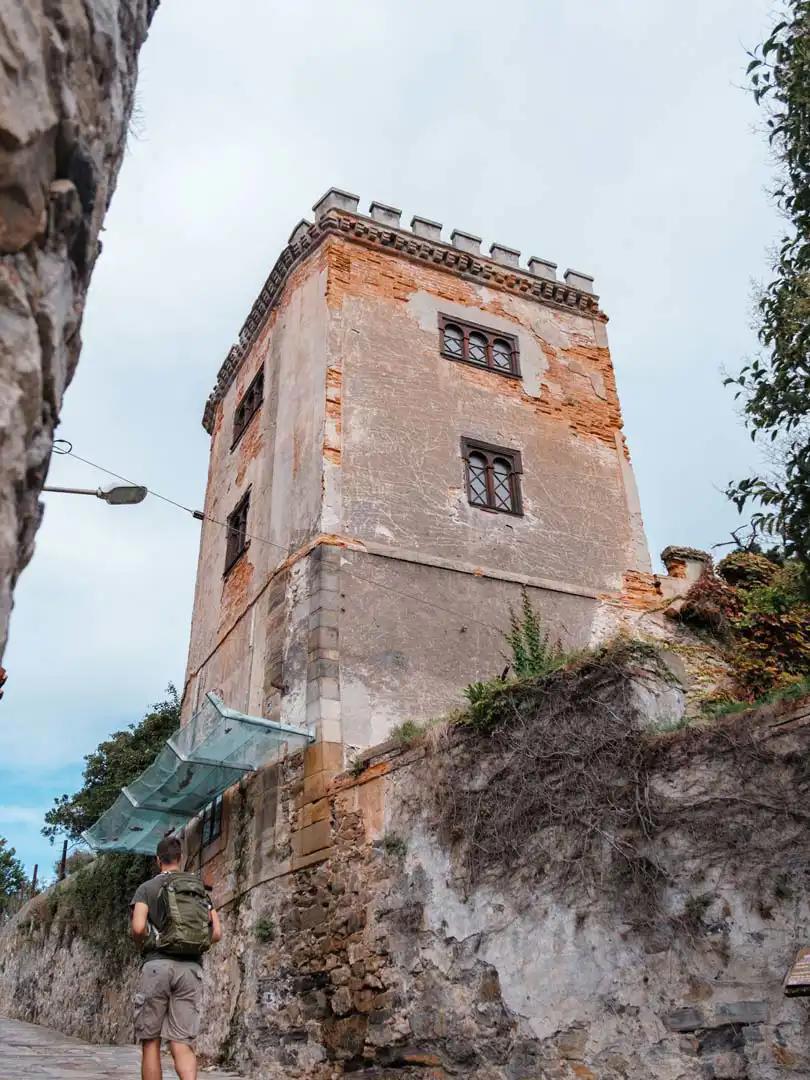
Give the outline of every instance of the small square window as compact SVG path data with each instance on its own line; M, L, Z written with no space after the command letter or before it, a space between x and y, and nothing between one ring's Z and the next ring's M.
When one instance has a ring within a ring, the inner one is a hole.
M515 336L492 330L444 315L439 315L441 343L441 354L450 359L489 369L500 374L510 376L519 376L518 343Z
M226 575L250 544L247 532L247 527L250 497L250 490L248 490L227 519L227 528L225 568Z
M467 494L470 505L489 511L519 515L523 515L520 486L520 475L522 471L522 459L519 451L489 444L465 437L461 443L462 455L465 463Z
M238 442L253 416L258 410L263 400L264 372L261 368L248 387L235 409L233 425L232 450Z

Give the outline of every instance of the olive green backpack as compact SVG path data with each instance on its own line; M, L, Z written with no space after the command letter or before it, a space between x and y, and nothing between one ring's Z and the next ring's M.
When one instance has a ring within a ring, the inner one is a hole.
M200 877L193 873L173 872L166 876L158 897L158 905L163 915L162 928L159 932L153 930L150 946L161 952L175 956L198 956L210 947L210 912L212 906Z

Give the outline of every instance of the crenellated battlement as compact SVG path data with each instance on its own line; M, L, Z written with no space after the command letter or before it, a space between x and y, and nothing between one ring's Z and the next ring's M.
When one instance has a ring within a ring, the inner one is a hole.
M571 269L565 271L561 281L557 276L557 263L532 255L522 267L520 251L499 242L491 242L488 255L481 252L482 237L459 229L453 229L448 242L442 239L443 224L414 214L408 230L401 223L402 210L373 200L366 215L360 212L358 196L332 186L313 206L314 222L303 219L296 225L243 324L237 343L229 350L204 409L203 426L211 434L217 403L228 390L267 316L277 301L292 270L330 235L338 235L369 246L392 250L401 256L448 270L466 279L534 299L541 303L604 320L590 275Z

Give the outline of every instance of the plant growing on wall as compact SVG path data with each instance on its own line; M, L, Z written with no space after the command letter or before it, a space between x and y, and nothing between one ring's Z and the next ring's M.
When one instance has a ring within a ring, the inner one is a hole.
M687 595L679 614L680 620L698 630L708 631L722 641L730 663L745 698L750 701L781 688L785 688L810 676L810 603L806 598L802 564L797 560L786 560L780 564L762 555L741 551L728 556L718 564L717 571L704 574Z
M783 15L765 42L751 54L748 72L755 101L764 108L770 143L779 162L779 181L774 197L788 227L774 261L772 279L763 290L757 308L758 336L765 353L725 382L735 385L752 438L761 435L782 446L779 476L754 475L736 482L726 492L741 511L750 502L760 507L751 520L755 528L784 538L787 555L798 558L803 566L805 588L810 587L807 574L810 563L810 311L810 0L787 0Z
M180 706L176 690L171 683L167 688L165 700L155 704L139 723L130 725L128 729L114 733L85 758L84 782L81 788L72 795L64 794L54 800L54 806L46 812L43 834L53 841L56 836L62 834L73 840L80 840L82 832L90 827L113 803L120 793L121 788L136 778L153 760L169 736L178 728L180 719Z
M511 667L518 678L542 677L561 667L566 661L566 656L558 642L551 642L548 632L543 627L540 617L533 607L527 591L522 591L520 613L510 608L510 631L505 635L511 654Z

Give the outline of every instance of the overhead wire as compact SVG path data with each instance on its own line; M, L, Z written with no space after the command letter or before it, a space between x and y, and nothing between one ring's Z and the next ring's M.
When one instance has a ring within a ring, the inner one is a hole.
M361 575L352 566L351 573L354 578L383 590L454 616L464 623L472 622L501 634L503 629L469 614L464 614L420 596L397 589L392 586ZM133 486L135 482L124 476L77 454L69 440L55 440L54 452L63 456L70 456L106 474ZM193 509L156 491L147 486L148 493L165 502L192 515L196 520L209 522L231 531L234 527L201 511ZM243 535L250 540L266 544L288 555L288 548L257 534L245 532ZM57 448L57 443L67 445L67 449Z

